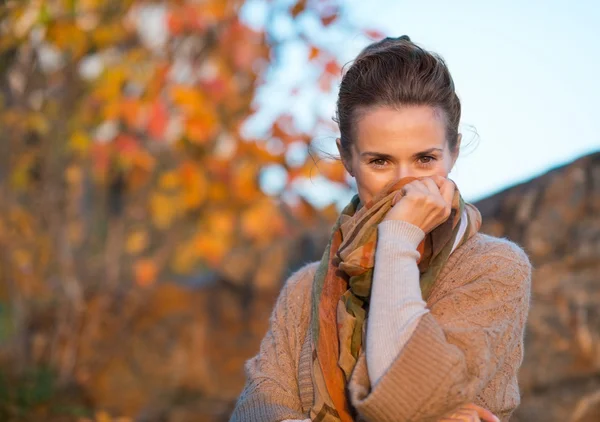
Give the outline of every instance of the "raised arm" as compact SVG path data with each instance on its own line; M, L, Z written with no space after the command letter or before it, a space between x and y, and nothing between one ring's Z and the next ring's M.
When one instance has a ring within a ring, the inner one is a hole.
M441 416L466 403L475 402L478 395L502 366L506 358L514 352L515 348L522 347L524 327L529 307L531 276L531 266L525 253L516 245L507 241L499 240L485 245L486 250L469 259L460 261L460 274L469 280L455 280L457 286L433 304L429 313L422 315L413 333L389 368L372 388L364 355L359 360L351 378L349 387L352 403L365 420L381 422L403 420L438 420ZM488 409L505 420L512 409L497 408L503 404L498 400L494 403L485 403ZM520 360L511 371L516 371Z
M230 422L280 422L286 420L303 420L307 417L302 412L297 379L299 355L304 333L308 323L308 312L301 312L306 307L304 302L309 300L310 289L306 289L307 282L309 287L316 268L314 264L307 264L289 277L281 291L271 315L269 329L261 343L259 353L245 363L245 370L247 381L230 418Z

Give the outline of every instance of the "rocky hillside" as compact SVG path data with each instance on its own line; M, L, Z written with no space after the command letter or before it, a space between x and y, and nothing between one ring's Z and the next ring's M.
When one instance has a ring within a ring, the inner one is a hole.
M600 421L600 152L586 156L525 183L515 186L476 203L483 216L483 231L498 236L506 237L520 244L526 250L534 266L531 310L526 333L525 357L520 376L522 403L514 417L514 421Z

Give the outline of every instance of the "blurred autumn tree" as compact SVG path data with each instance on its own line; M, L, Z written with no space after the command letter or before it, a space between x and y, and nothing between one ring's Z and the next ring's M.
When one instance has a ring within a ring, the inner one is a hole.
M314 81L306 83L329 93L341 72L335 54L318 46L303 19L326 27L342 23L341 4L336 0L264 1L268 15L263 29L251 29L239 16L245 1L34 0L5 2L0 12L0 119L2 126L0 139L0 337L3 362L13 362L17 371L42 362L57 370L63 383L73 378L82 341L100 328L103 316L126 297L153 289L157 281L222 268L227 255L238 248L265 249L276 238L293 235L318 213L304 199L289 205L263 193L258 179L264 167L278 163L286 172L288 190L294 181L316 173L313 159L291 164L285 158L289 145L310 145L312 130L300 131L283 105L266 138L284 146L277 151L266 147L264 139L249 139L243 135L243 125L256 110L254 100L268 70L277 65L277 53L289 40L277 38L271 28L281 19L292 25L293 38L307 45L307 61L321 69ZM336 182L345 183L344 172L338 162L318 161L318 172ZM51 335L30 337L31 326L48 324ZM331 219L335 212L330 206L324 218ZM362 31L371 38L379 36L375 31ZM315 126L331 124L319 117Z

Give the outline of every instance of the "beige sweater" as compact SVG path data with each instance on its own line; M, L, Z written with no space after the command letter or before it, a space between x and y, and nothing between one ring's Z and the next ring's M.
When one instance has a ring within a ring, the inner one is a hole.
M434 421L462 404L473 402L488 409L506 422L520 401L517 373L523 358L523 333L529 308L531 277L531 265L525 252L517 245L507 240L479 233L470 239L450 256L427 302L430 311L422 316L410 338L389 368L373 388L370 383L364 350L360 355L348 386L350 400L357 412L359 421ZM262 342L259 353L245 364L247 381L231 417L231 421L245 421L278 422L287 419L305 419L312 402L312 391L309 323L311 303L311 284L318 262L306 265L288 278L280 294L270 319L270 328Z

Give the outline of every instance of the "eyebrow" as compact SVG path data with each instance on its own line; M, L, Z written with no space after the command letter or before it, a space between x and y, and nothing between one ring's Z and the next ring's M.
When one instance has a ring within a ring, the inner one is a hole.
M370 156L378 157L388 159L393 159L394 157L388 154L370 151L367 151L360 154L361 157ZM413 155L412 157L415 158L428 154L438 151L438 152L442 152L443 150L439 148L434 147L414 154Z

